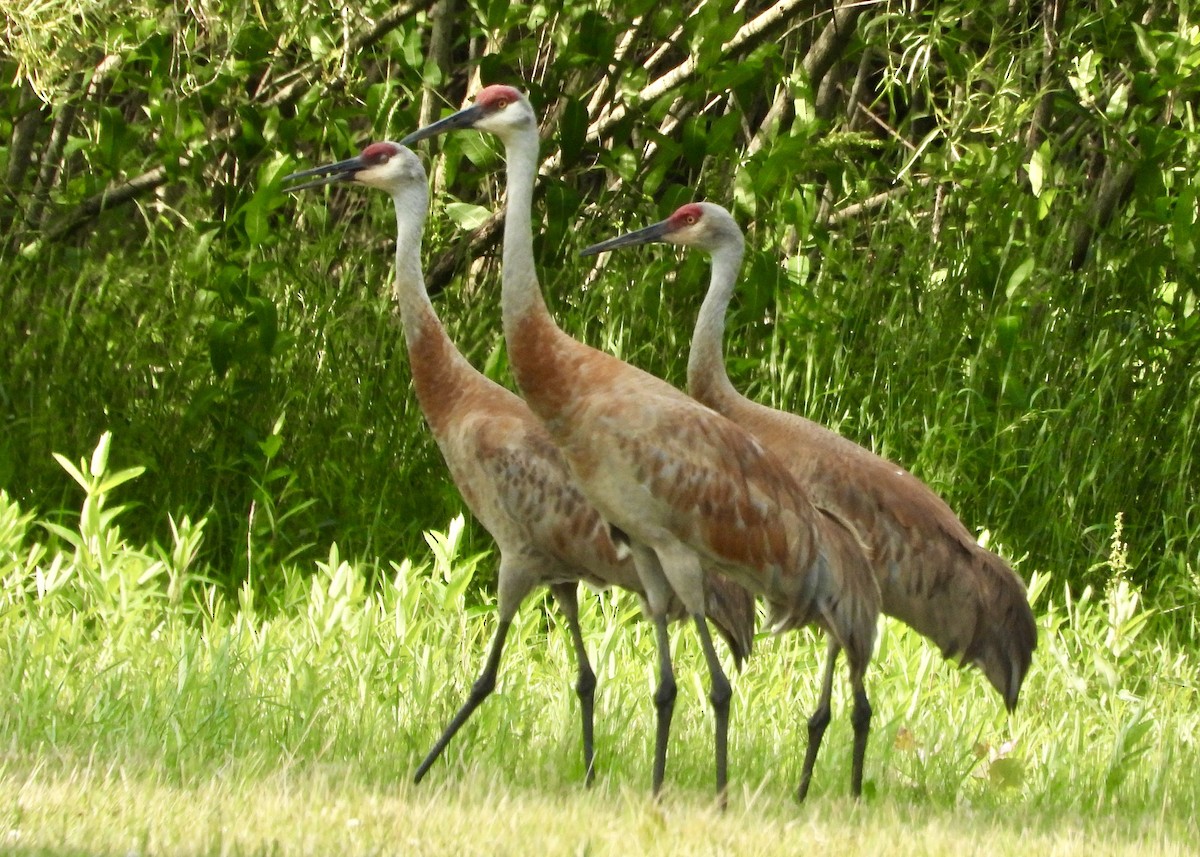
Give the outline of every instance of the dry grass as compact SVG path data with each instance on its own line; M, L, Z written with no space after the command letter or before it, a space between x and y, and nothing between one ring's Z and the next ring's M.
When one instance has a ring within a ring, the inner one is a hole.
M804 849L818 853L918 855L1023 855L1194 854L1194 832L1160 825L1155 818L1132 816L1056 817L1023 811L933 807L885 798L860 804L841 798L821 799L800 807L773 792L737 792L723 815L703 795L671 793L658 805L644 791L599 783L594 791L568 789L557 793L503 785L474 769L461 780L428 787L401 785L394 789L364 786L352 771L292 769L258 777L218 776L194 788L167 785L155 778L85 764L0 774L1 850L16 854L181 855L340 854L348 855L525 854L795 854Z

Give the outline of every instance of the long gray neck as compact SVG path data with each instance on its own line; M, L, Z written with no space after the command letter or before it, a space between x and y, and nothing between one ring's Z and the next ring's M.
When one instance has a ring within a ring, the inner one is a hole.
M458 409L471 403L473 393L492 384L474 369L450 339L431 303L425 286L420 262L422 229L427 203L426 190L423 184L394 195L397 219L396 275L393 287L393 296L401 317L413 384L417 399L435 438L444 451L459 420Z
M507 195L502 258L502 312L505 335L510 341L517 322L531 314L549 315L542 295L534 264L532 224L532 196L538 168L538 134L535 126L531 131L511 136L506 142L507 182Z
M393 195L397 224L396 265L393 298L398 306L404 329L406 340L411 341L422 333L424 320L434 313L424 282L421 259L423 229L427 212L427 190L422 186L407 186Z
M725 236L720 244L712 249L710 285L695 325L688 362L688 384L690 394L702 402L738 395L728 377L724 359L723 343L727 311L741 266L744 252L744 239L739 234Z

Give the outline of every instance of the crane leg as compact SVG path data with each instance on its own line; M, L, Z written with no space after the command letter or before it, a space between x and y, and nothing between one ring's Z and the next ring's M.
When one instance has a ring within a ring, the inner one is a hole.
M414 783L420 783L432 765L475 710L494 689L501 655L506 637L512 620L502 618L499 622L485 665L480 675L473 685L467 699L446 728L441 736L417 769L414 779Z
M854 701L851 720L854 732L852 764L851 793L855 798L861 798L864 761L869 732L872 709L865 691L863 679L864 670L852 665L851 676Z
M657 714L657 724L652 786L654 795L658 795L661 791L665 775L666 759L670 730L677 690L671 658L669 635L665 616L655 616L654 621L659 661L659 682L654 698Z
M667 624L667 613L672 599L672 591L656 552L647 545L637 542L629 542L639 579L644 589L645 608L654 626L659 670L659 682L654 695L656 711L656 734L652 781L653 795L659 795L665 776L667 749L677 689L672 662Z
M576 690L581 705L582 730L585 767L585 786L591 786L594 780L594 695L596 679L588 657L578 619L577 584L555 584L551 590L567 622L575 652L578 670Z
M680 542L667 540L655 547L660 569L671 588L695 623L710 674L710 698L715 712L715 741L716 787L719 805L723 808L726 804L729 710L732 693L730 684L716 653L704 614L706 602L703 571L698 554Z
M727 805L728 751L728 734L730 707L732 688L717 656L705 617L701 615L694 615L694 619L710 673L711 681L710 700L714 708L715 722L715 752L717 797L720 808L725 809Z
M808 721L808 742L797 797L802 803L807 796L817 755L823 736L831 718L831 699L833 679L836 662L841 648L831 635L828 640L826 665L822 680L822 686L817 708Z

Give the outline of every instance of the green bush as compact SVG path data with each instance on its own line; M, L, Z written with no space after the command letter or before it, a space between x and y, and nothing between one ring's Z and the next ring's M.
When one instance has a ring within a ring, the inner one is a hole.
M129 488L125 529L138 543L171 540L171 516L205 522L201 559L229 596L248 578L269 589L289 566L309 567L335 544L368 564L409 556L462 506L416 409L389 301L391 217L385 200L347 191L294 199L278 193L281 174L350 154L370 138L395 137L462 101L477 79L523 81L546 118L536 249L552 307L570 332L678 383L706 265L650 251L584 265L575 254L585 244L662 216L682 201L704 196L731 206L750 237L746 276L730 322L733 381L757 399L806 414L903 463L941 492L971 528L1078 590L1106 585L1103 560L1116 518L1123 515L1131 584L1188 634L1195 628L1198 527L1195 237L1197 140L1186 106L1194 101L1200 50L1186 11L1143 2L1033 5L941 3L906 10L887 5L702 2L689 13L642 2L563 7L429 1L335 8L280 2L219 15L192 15L153 4L100 4L81 17L61 4L16 4L0 55L0 167L7 178L0 213L0 298L4 305L0 485L31 510L72 506L50 453L89 449L103 431L116 433L115 465L146 470ZM429 280L452 335L491 376L508 380L497 316L496 208L501 200L500 153L481 135L447 137L431 164L436 192L427 238ZM473 524L465 536L475 551L488 543Z

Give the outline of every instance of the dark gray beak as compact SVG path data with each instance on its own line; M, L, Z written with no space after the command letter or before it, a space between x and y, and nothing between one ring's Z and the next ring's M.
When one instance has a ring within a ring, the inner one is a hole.
M416 142L450 131L472 127L484 114L483 109L477 105L473 105L415 131L406 136L400 141L400 145L409 146Z
M586 257L622 247L649 243L659 240L670 231L669 221L664 220L647 227L590 246L580 251L580 256Z
M291 192L353 180L355 175L366 166L360 156L327 165L291 174L283 179L284 191ZM293 182L316 177L314 180L292 185L286 183Z

